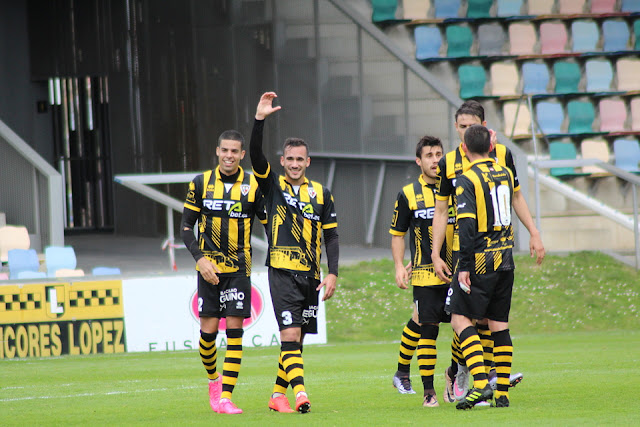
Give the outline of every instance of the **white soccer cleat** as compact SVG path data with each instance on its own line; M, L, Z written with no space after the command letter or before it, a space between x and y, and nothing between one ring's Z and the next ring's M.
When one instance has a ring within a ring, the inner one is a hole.
M399 376L396 374L393 378L393 384L400 394L417 394L412 388L411 383L409 376L404 377Z

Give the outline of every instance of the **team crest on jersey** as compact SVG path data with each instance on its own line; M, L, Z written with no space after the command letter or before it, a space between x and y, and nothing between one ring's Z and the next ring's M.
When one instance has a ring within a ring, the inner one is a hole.
M242 184L241 187L241 192L243 196L245 196L249 193L250 189L250 185L248 184Z
M311 186L309 186L308 189L308 193L310 197L311 198L315 198L317 194L315 190L316 189Z

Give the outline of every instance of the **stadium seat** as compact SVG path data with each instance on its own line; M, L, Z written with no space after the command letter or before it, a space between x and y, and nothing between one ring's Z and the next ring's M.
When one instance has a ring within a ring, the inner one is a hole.
M466 57L470 56L470 50L473 43L473 35L470 27L463 25L448 25L445 31L447 43L447 56L452 58L459 57Z
M530 0L527 1L528 9L527 15L543 15L552 14L555 0Z
M440 31L437 26L416 26L414 30L414 34L416 49L416 60L426 60L441 57L439 52L442 44L442 39Z
M600 160L605 163L609 163L610 159L610 156L608 144L605 140L586 139L581 142L581 154L583 159L590 159L594 158ZM599 167L592 165L582 166L582 172L594 176L610 175L609 173Z
M540 50L542 54L561 54L566 52L566 47L568 38L566 26L563 22L543 22L540 26Z
M558 13L565 15L580 14L584 12L584 7L586 3L586 0L558 0Z
M435 16L437 18L455 18L459 17L459 11L461 4L461 0L434 0Z
M502 28L502 26L498 24L483 24L478 27L478 54L482 56L499 56L503 54L503 48L506 42L506 35Z
M8 251L8 263L10 278L14 279L18 278L18 273L24 271L31 271L38 272L40 265L39 260L35 249L12 249Z
M0 272L0 281L4 280L8 280L9 278L9 274L5 272Z
M621 6L621 10L622 12L626 12L635 13L640 12L640 0L622 0Z
M510 24L508 29L509 35L510 55L528 55L535 54L536 36L536 32L533 24L517 22Z
M595 21L587 21L577 20L572 22L571 26L572 40L572 52L596 52L596 47L600 37L598 27Z
M0 228L0 262L8 262L8 252L13 249L30 249L30 239L27 228L23 226L6 225L6 226Z
M467 17L473 19L482 18L486 18L490 17L490 10L493 4L493 0L467 0Z
M536 115L536 121L541 132L546 135L560 134L563 133L562 128L564 117L563 109L561 104L556 102L541 101L537 103L535 107Z
M378 22L391 21L396 19L396 12L398 4L397 0L371 0L372 12L372 20L374 23Z
M75 269L64 268L56 270L55 275L56 278L61 277L81 277L85 275L84 271L81 269Z
M430 0L403 0L403 18L410 20L417 20L426 19L429 17L431 6Z
M486 73L483 66L479 65L469 65L465 64L460 66L458 69L458 73L460 89L459 93L461 98L466 99L476 97L485 96L484 89L486 81Z
M548 92L547 88L549 81L549 71L547 67L544 63L526 62L522 64L523 93L528 94L544 94Z
M616 52L628 50L628 45L630 37L630 32L627 23L621 20L607 20L602 23L603 43L603 51L608 52Z
M634 37L635 40L634 45L634 50L640 50L640 19L634 21L633 25Z
M509 137L527 136L531 134L531 115L526 102L510 101L504 103L503 107L504 123L504 133Z
M579 64L575 62L561 61L555 61L553 65L553 71L555 82L554 92L560 94L576 93L579 92L579 86L581 78L581 73Z
M640 172L639 164L640 160L640 145L637 140L617 139L614 142L613 147L615 159L615 166L626 171L636 173Z
M618 59L616 65L617 87L618 91L635 91L640 90L640 82L638 78L640 74L640 59L636 58L625 58L627 57Z
M632 131L640 131L640 97L633 97L630 102L630 112L631 124L630 126Z
M46 278L47 276L45 272L37 271L19 271L17 275L16 279L33 279Z
M589 133L593 133L593 123L595 119L595 110L593 104L587 101L582 101L572 100L567 105L567 113L569 121L568 132L576 134Z
M627 116L627 109L623 100L619 99L602 99L599 103L600 131L605 132L621 132L625 131L625 124Z
M94 267L92 270L92 274L95 275L118 275L122 274L120 268L115 267L97 266L99 267Z
M551 142L549 145L550 160L573 160L577 158L577 152L573 143L569 142ZM584 175L581 173L577 173L574 167L556 167L554 168L550 168L550 172L551 176L562 178L568 178L580 176Z
M76 269L77 261L74 249L70 246L50 246L45 249L45 261L47 269L47 275L50 277L56 277L57 270L64 269Z
M615 11L616 0L591 0L591 4L590 13L595 14L601 14L614 13Z
M525 0L497 0L497 16L501 17L505 17L518 16L522 15L522 7Z
M610 91L613 78L613 69L610 61L603 59L591 59L586 62L585 66L586 82L586 90L589 92L603 92Z
M515 63L493 62L490 67L491 85L491 94L495 96L509 96L518 94L518 89L519 75Z

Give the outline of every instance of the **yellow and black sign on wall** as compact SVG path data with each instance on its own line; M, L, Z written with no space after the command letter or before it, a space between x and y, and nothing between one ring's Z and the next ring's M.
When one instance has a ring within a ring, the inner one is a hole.
M104 281L56 282L37 284L0 286L0 359L19 357L43 357L70 354L121 353L126 351L125 344L124 309L122 298L122 282L118 280Z

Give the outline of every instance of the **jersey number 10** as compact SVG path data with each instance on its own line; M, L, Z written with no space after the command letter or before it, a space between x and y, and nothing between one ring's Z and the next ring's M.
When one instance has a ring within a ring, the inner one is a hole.
M511 224L511 200L510 190L508 185L501 184L490 189L490 193L492 200L494 220L494 227L507 226Z

